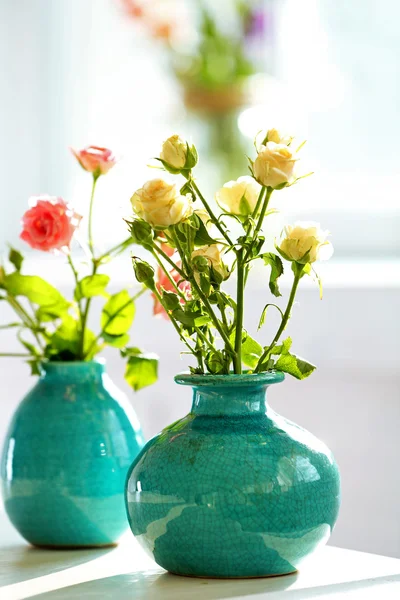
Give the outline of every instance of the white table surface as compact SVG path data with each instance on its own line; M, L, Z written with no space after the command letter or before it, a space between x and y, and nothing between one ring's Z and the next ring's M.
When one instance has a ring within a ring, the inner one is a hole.
M303 566L298 574L274 578L236 580L198 579L174 576L165 572L146 556L130 533L125 536L118 547L112 549L92 550L55 551L35 549L26 544L14 530L5 517L4 513L0 513L0 600L21 600L25 598L68 600L80 599L141 600L215 600L219 599L282 600L317 598L364 600L374 599L385 600L400 600L400 560L327 546L317 553Z

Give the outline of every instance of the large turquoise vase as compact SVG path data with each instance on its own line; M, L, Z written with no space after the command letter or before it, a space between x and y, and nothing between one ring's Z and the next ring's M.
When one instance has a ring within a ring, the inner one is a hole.
M7 435L1 463L2 492L6 512L14 526L27 541L36 546L57 547L81 547L102 546L116 543L127 527L123 490L128 468L145 443L137 419L127 399L108 377L101 362L55 362L43 364L43 372L37 383L21 403L14 416Z
M228 578L273 576L291 573L297 570L302 560L327 541L337 518L340 501L340 486L338 469L331 453L325 445L308 432L274 412L266 403L266 388L285 379L283 373L222 376L181 374L175 378L177 383L192 386L194 391L191 412L149 441L134 462L128 476L126 490L127 510L131 529L141 544L161 567L175 574L191 576Z

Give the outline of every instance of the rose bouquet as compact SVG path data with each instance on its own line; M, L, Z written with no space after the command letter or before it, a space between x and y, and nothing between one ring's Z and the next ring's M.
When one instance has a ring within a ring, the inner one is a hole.
M264 250L266 240L262 233L264 221L274 210L269 209L270 195L297 182L308 174L299 174L299 152L303 144L297 147L292 137L282 135L274 128L256 137L257 157L249 162L251 174L225 184L215 195L220 211L214 210L201 192L193 174L198 159L196 148L175 135L165 141L158 159L162 169L174 175L183 175L183 185L178 189L177 184L158 179L150 180L134 193L131 200L135 216L129 224L132 240L150 252L157 264L157 273L152 265L137 256L132 259L137 281L150 289L155 300L155 311L169 318L189 352L198 363L190 368L194 374L241 374L244 366L256 373L272 370L286 372L301 380L314 372L315 366L291 352L292 340L281 338L290 317L299 283L305 275L314 276L321 289L321 282L314 270L314 262L331 256L333 247L327 238L329 234L316 223L299 223L285 227L272 252ZM269 307L279 312L280 324L270 341L260 343L249 334L244 325L244 294L250 271L256 261L269 269L269 290L273 297L280 298L279 280L286 266L292 269L293 281L286 307L280 307L275 300L266 302L259 319L259 329L264 325ZM236 274L236 294L234 298L224 290L224 282ZM229 219L240 224L240 234L234 238L229 228Z
M79 234L81 218L62 198L43 195L31 198L30 207L23 216L21 239L35 250L64 254L70 266L75 283L73 301L68 300L52 285L37 275L27 275L22 273L24 257L18 250L10 248L8 264L0 267L0 298L11 306L17 317L17 321L2 325L1 329L14 328L24 349L23 353L2 352L1 356L13 356L26 358L31 367L32 374L40 374L40 363L51 362L91 361L106 346L116 347L127 361L125 376L128 383L136 390L153 383L157 377L157 358L151 354L145 354L135 347L129 347L129 333L135 314L135 299L144 292L143 288L133 297L127 289L111 294L106 291L111 279L108 275L99 272L104 265L128 248L132 242L131 237L101 254L96 252L92 228L92 217L96 185L99 179L116 164L116 159L112 152L105 148L91 146L78 151L72 150L81 167L92 175L92 189L89 208L87 243ZM87 326L92 300L96 297L104 299L99 329L96 334ZM87 261L77 267L71 252L71 245L74 237L86 254Z

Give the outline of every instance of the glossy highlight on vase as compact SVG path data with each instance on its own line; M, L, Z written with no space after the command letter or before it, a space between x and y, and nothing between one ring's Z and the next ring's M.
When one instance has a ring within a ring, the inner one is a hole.
M338 514L340 499L339 471L332 455L325 445L308 432L274 412L266 403L266 387L284 380L284 374L272 372L253 375L206 376L185 374L176 376L176 383L193 386L193 408L187 416L168 427L148 442L133 464L127 480L126 499L129 522L134 535L160 566L176 574L203 577L257 577L288 574L297 570L303 559L328 540Z
M1 465L2 494L6 511L12 523L23 537L33 545L64 548L114 545L127 527L123 495L123 486L129 466L145 443L137 418L126 397L112 382L105 372L103 362L44 363L42 376L17 409L7 435Z

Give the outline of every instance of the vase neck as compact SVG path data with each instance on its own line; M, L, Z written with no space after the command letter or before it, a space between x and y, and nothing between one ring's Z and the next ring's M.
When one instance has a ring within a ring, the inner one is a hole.
M265 414L266 410L266 385L262 386L251 386L229 387L218 386L217 388L201 387L193 387L193 394L192 413L197 415L220 416L243 416L259 414Z
M86 383L101 382L105 371L105 363L102 361L96 361L84 362L79 361L75 362L71 361L72 362L49 362L41 364L42 372L41 378L50 381L61 383L82 384Z

